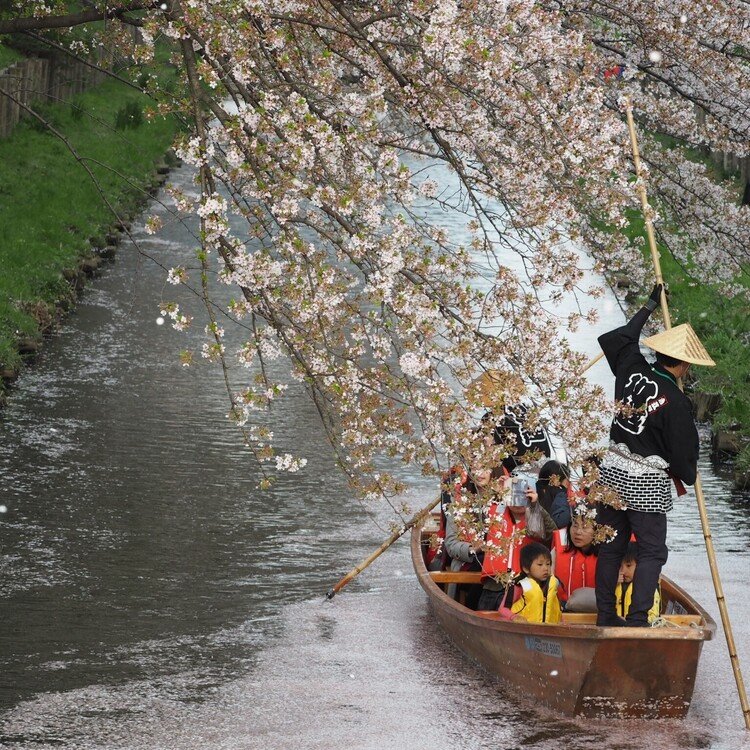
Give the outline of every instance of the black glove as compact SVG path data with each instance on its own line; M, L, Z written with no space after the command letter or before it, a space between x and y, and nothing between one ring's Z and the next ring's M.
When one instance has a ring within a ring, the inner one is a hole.
M663 288L663 284L656 283L654 287L648 300L644 306L650 311L654 311L659 304L660 304L661 296Z

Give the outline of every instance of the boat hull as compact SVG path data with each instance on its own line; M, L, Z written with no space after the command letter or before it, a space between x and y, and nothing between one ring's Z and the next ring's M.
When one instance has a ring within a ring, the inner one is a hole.
M498 619L492 614L478 614L450 598L433 580L424 563L421 532L417 529L412 536L412 558L417 576L431 603L436 618L459 649L507 686L568 715L657 718L685 716L692 698L698 661L704 641L711 638L715 629L714 621L689 596L670 581L664 580L662 586L672 600L678 601L686 612L700 616L700 623L692 627L657 628L604 628L593 625L510 622Z

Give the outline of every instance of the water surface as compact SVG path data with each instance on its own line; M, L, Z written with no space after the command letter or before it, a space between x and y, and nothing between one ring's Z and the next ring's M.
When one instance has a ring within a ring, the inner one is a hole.
M310 459L303 473L282 477L269 493L256 490L259 469L225 418L228 403L217 370L204 364L182 369L177 352L201 340L199 330L186 336L156 323L160 301L176 295L152 264L124 245L117 260L85 293L79 309L48 342L36 365L24 374L0 418L0 502L10 509L0 520L0 709L0 746L10 748L266 748L431 748L442 746L481 748L749 748L722 634L704 647L693 704L686 721L622 722L562 719L501 688L453 649L437 627L411 570L406 541L396 546L332 602L322 600L325 590L386 537L388 509L363 506L352 497L322 436L316 412L295 383L273 416L281 446ZM750 534L747 496L730 494L728 478L703 462L704 481L722 576L742 665L750 671L750 606L745 592ZM666 570L718 618L694 499L689 495L678 502L670 520L670 557ZM147 251L166 266L190 262L194 241L186 227L173 226L156 238L146 236L140 224L133 229ZM407 502L420 507L435 491L428 481L412 475ZM615 299L605 299L601 331L623 320ZM191 190L191 175L185 168L171 178ZM591 373L610 388L605 365ZM579 340L596 351L590 329Z

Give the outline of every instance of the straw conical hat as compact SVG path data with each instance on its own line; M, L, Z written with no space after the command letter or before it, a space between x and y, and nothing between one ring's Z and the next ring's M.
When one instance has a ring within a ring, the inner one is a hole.
M695 332L689 324L685 323L642 340L644 344L655 351L682 361L698 365L715 366L715 363L706 350Z

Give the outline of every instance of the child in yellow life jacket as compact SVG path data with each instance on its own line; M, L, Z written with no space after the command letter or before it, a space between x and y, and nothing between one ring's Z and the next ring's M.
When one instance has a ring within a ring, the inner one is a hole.
M515 585L509 587L504 601L499 610L503 619L514 620L518 619L536 623L544 622L553 624L561 622L561 608L558 593L558 580L552 573L552 563L550 551L544 544L533 542L520 549L520 562L523 573ZM508 601L512 597L512 603Z
M628 546L620 567L619 580L615 591L617 615L625 619L631 606L632 588L632 583L637 564L638 547L637 542L630 542ZM648 612L648 622L651 623L660 615L661 599L659 587L654 592L654 601Z

